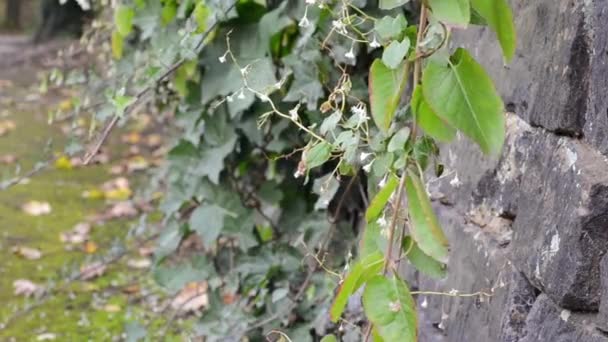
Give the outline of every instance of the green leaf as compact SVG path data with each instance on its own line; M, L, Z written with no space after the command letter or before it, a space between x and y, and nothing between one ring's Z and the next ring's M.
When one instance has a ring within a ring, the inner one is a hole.
M410 134L410 128L408 127L404 127L397 131L393 136L389 142L387 149L388 152L395 152L404 150L405 145L409 138Z
M471 0L471 4L476 13L480 15L494 31L496 34L502 49L506 62L510 62L515 54L516 44L516 32L514 24L512 12L506 0Z
M380 130L387 133L395 113L404 88L407 81L407 63L403 63L398 69L394 70L389 69L381 60L376 59L371 66L369 80L369 88L371 109L373 120Z
M386 16L376 21L374 28L379 37L384 40L395 39L401 38L403 32L407 27L407 21L403 14L400 14L395 17Z
M189 221L190 229L196 231L202 239L206 246L212 245L219 236L221 231L224 226L224 220L226 213L224 209L216 205L202 205L197 207L191 215Z
M178 7L174 0L170 0L166 2L162 9L161 14L161 18L162 22L164 25L168 25L175 17L176 16Z
M465 26L470 23L470 5L469 0L428 0L428 3L432 11L435 18L443 22Z
M194 9L192 14L197 24L197 28L196 33L202 33L207 30L207 21L211 14L209 9L203 1L199 1L196 5Z
M406 236L403 241L402 248L410 263L417 269L429 276L440 280L446 276L446 265L439 262L427 255L419 248L417 244L410 236Z
M503 146L505 131L505 122L503 112L503 102L498 95L490 78L486 73L482 66L475 61L466 50L459 48L450 59L449 65L444 65L433 62L429 63L424 71L422 80L424 98L434 112L452 126L458 129L479 144L484 152L490 154L498 154Z
M448 258L448 242L438 222L424 186L416 174L408 170L406 182L406 187L411 225L410 230L412 236L422 251L426 254L438 261L446 263Z
M413 342L417 341L417 319L415 303L406 283L395 275L391 279L378 275L368 281L365 288L362 299L365 312L369 320L373 323L381 337L387 341L398 341Z
M112 31L111 41L112 55L114 59L118 60L122 58L123 54L124 40L123 36L116 30Z
M408 0L379 0L379 5L380 9L387 10L389 10L403 5L410 1Z
M382 56L382 60L385 65L392 69L397 69L401 63L404 59L408 52L410 47L410 42L408 38L405 38L402 42L394 41L391 42L388 47L385 48Z
M369 279L382 270L384 258L383 254L379 251L365 257L359 261L353 266L351 271L341 285L330 310L330 316L333 322L337 322L342 314L350 296Z
M310 149L306 152L305 157L306 166L308 170L319 166L325 163L330 158L332 147L329 143L321 142Z
M329 132L334 130L339 122L340 122L342 116L342 112L339 110L337 110L324 120L323 121L320 128L320 134L325 135Z
M421 128L425 131L425 133L440 141L447 142L452 141L456 134L456 130L436 115L425 100L423 96L422 88L418 85L412 94L411 107L416 119L416 121Z
M366 211L366 221L371 222L377 219L382 213L392 194L397 187L399 180L396 176L391 174L389 175L385 186L379 190L377 194L375 195Z
M322 338L320 342L338 342L338 341L335 335L331 334L332 335L327 335Z
M382 228L376 220L372 222L368 222L365 227L359 244L359 257L362 259L372 254L386 250L386 240L382 234L381 235Z
M114 19L117 32L123 37L127 36L131 33L133 26L133 18L135 14L133 8L121 4L116 7L114 15Z

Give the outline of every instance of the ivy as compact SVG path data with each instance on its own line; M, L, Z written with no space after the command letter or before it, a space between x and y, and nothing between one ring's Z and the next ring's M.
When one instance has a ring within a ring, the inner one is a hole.
M180 134L166 156L166 165L158 170L164 227L157 241L155 278L170 291L189 280L209 282L209 305L193 330L210 341L247 339L256 340L275 330L296 341L311 340L309 332L317 317L327 317L338 324L346 315L347 302L360 291L368 325L347 328L379 341L417 341L417 316L414 298L406 282L395 273L401 259L430 277L445 277L450 246L427 193L425 179L439 152L438 142L449 142L460 132L478 144L483 153L500 154L505 134L503 104L484 68L464 48L448 49L450 36L471 24L487 24L496 34L506 61L513 59L516 44L511 12L504 0L461 0L299 1L142 0L117 2L111 35L111 50L107 53L115 59L97 87L116 89L103 96L111 101L109 109L101 112L94 119L116 123L118 116L128 118L139 104L154 98L153 107L174 113L173 121ZM184 240L195 237L206 247L200 259L174 261ZM336 341L343 332L334 328L322 341ZM101 97L93 89L90 98Z

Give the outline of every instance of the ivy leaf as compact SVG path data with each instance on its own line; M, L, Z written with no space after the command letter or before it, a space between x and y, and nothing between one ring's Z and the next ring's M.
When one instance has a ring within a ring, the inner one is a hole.
M224 226L224 219L226 215L226 211L222 208L216 205L201 205L194 210L191 215L189 221L190 228L198 233L206 245L212 245L219 236L221 231Z
M325 135L329 132L334 130L339 122L342 116L342 112L338 110L337 110L333 113L323 121L320 128L320 134Z
M470 5L469 0L428 0L428 3L433 13L434 17L440 21L452 24L466 26L470 21Z
M410 1L408 0L379 0L379 5L380 9L387 10L389 10L403 5Z
M369 80L369 88L371 109L373 120L380 130L387 133L395 113L404 88L407 81L407 64L405 63L395 70L389 69L381 60L376 59L371 66Z
M404 14L400 14L395 17L385 16L379 20L376 21L374 29L381 39L386 40L393 39L397 39L401 38L402 33L407 27L407 21L403 15Z
M331 334L332 335L327 335L322 338L320 342L338 342L338 341L335 335Z
M306 152L305 157L306 166L308 170L319 166L325 163L330 158L332 146L326 142L321 142L310 149Z
M446 263L448 258L448 242L442 230L436 217L424 186L416 174L408 170L406 182L406 190L408 199L409 213L411 220L411 234L418 245L423 252L438 261Z
M402 42L394 41L391 42L388 47L385 48L382 56L382 60L385 65L392 69L397 69L401 63L404 59L408 52L410 47L410 40L406 37Z
M389 279L384 276L378 275L368 281L363 294L363 304L365 312L367 316L377 329L379 335L386 341L402 341L413 342L417 341L417 318L414 300L405 282L395 275Z
M446 265L439 262L427 255L419 248L417 244L410 236L406 236L403 241L402 248L410 263L417 269L429 276L440 280L446 276Z
M404 149L405 145L409 138L410 134L410 128L408 127L404 127L397 131L393 136L389 142L387 149L388 152L394 152L401 151Z
M514 25L512 12L506 0L471 0L471 4L476 13L480 15L495 32L502 49L506 62L510 62L514 55L516 47L516 31Z
M366 211L366 221L371 222L377 219L382 213L392 194L397 187L399 180L396 176L391 174L389 175L385 186L379 190L377 194L375 195Z
M497 94L491 79L486 73L482 66L475 61L466 50L459 48L452 56L447 66L433 62L429 63L423 72L423 95L434 113L478 143L484 152L490 154L498 154L503 146L505 131L505 125L503 113L503 104L501 99Z
M114 19L117 32L123 37L127 36L131 33L133 26L133 18L135 14L134 10L130 7L122 4L116 7L114 15Z
M335 299L330 310L330 316L333 322L337 322L342 314L350 296L369 279L382 270L384 258L383 254L379 251L365 257L359 261L353 266L351 271L343 282Z
M427 134L440 141L447 142L452 141L456 134L456 130L445 122L435 114L428 104L424 99L421 86L417 86L412 95L411 106L413 112L419 125L425 132Z

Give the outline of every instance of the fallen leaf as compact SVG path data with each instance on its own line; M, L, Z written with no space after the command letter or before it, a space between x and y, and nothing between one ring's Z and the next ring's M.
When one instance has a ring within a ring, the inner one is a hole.
M139 293L140 289L140 286L137 284L132 284L127 286L122 289L122 292L126 294L134 294Z
M150 259L144 258L140 258L142 259L131 259L127 261L127 266L128 266L135 269L145 269L150 267L152 263Z
M98 277L103 275L104 274L106 269L106 265L100 262L95 262L90 264L82 266L80 270L81 279L84 280L90 280Z
M33 248L22 246L16 246L11 249L14 254L20 257L30 260L36 260L41 258L42 254L40 250Z
M88 241L84 243L83 247L83 251L88 254L93 254L98 250L98 246L95 242L91 241Z
M1 120L0 123L0 136L2 136L16 129L16 125L14 121L10 120Z
M172 308L181 312L186 312L197 311L208 306L209 302L207 291L208 287L207 282L192 282L185 285L185 286L173 300L171 303Z
M237 297L236 294L232 293L226 293L222 294L222 300L224 304L228 305L232 304L236 301Z
M127 166L123 164L118 164L110 167L110 171L109 169L110 174L115 175L120 175L126 173L127 169Z
M14 155L10 154L0 155L0 163L5 164L13 164L17 161L17 157Z
M11 80L5 79L0 79L0 88L8 88L13 86L13 82Z
M90 224L85 222L81 222L74 226L72 230L66 232L60 233L60 239L62 243L80 244L88 240L91 228Z
M100 199L104 198L104 194L103 191L96 189L93 189L85 191L82 193L82 197L88 199Z
M138 249L139 254L143 257L150 256L154 254L154 246L150 246L152 245L148 246L143 246Z
M62 111L66 112L72 109L73 108L73 104L71 100L70 99L66 99L66 100L61 101L58 106L58 109Z
M33 216L39 216L43 215L50 214L52 210L50 204L47 202L34 201L30 201L22 205L22 210L27 214Z
M136 145L131 145L128 150L128 156L130 156L139 155L141 152L140 148Z
M153 148L159 147L162 143L162 136L158 134L151 134L147 136L145 142L148 147Z
M56 169L63 170L69 170L73 169L73 165L71 161L68 157L64 156L60 156L62 157L57 158L54 164Z
M37 336L37 341L41 341L54 340L56 339L56 334L52 333L44 333Z
M145 170L145 169L149 168L150 164L143 156L136 156L132 158L127 162L127 168L128 172L132 172Z
M42 286L35 283L29 280L25 279L18 279L13 282L14 292L15 295L22 295L28 297L35 295L39 295L45 290Z
M111 219L114 218L124 218L133 217L137 215L138 211L130 201L124 201L115 204L109 209L107 213L107 217Z
M119 312L121 311L121 307L115 304L106 304L103 308L103 310L110 313L114 313Z
M121 140L123 143L132 144L138 144L141 140L141 136L139 133L135 132L130 132L130 133L122 135Z

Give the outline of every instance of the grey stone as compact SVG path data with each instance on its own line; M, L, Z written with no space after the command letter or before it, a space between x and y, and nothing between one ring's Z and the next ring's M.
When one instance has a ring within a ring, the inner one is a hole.
M502 342L518 342L526 333L526 321L529 313L537 297L536 289L531 285L524 275L518 272L514 272L510 282L509 293L505 306L499 339L498 340Z
M542 341L553 342L607 342L608 338L594 329L592 325L587 325L586 320L577 321L578 318L571 312L560 308L553 303L547 295L540 295L531 309L526 322L526 332L524 337L518 342L538 342Z

